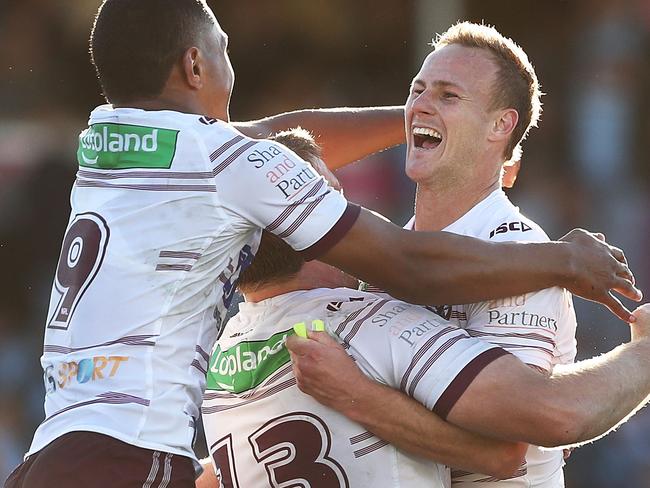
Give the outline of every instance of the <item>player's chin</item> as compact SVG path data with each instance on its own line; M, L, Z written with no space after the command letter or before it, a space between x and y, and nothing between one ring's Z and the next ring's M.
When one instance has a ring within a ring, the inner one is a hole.
M432 177L433 169L433 162L423 154L417 153L410 153L407 158L405 169L407 176L413 181L417 183L423 183L427 181Z

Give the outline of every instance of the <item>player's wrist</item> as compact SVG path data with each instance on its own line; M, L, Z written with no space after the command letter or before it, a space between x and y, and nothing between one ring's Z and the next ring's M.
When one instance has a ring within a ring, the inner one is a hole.
M348 397L345 400L341 412L348 418L369 428L375 424L377 420L373 414L377 407L383 404L382 386L361 373L353 384L353 388L350 388Z
M553 259L550 260L550 264L547 268L549 272L549 278L554 285L569 289L578 281L579 273L579 264L580 260L575 251L575 246L568 242L561 241L551 243L553 252Z

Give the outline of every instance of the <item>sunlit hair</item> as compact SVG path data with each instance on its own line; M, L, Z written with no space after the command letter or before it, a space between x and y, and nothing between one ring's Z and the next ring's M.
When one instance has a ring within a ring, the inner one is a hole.
M302 268L305 262L301 255L293 249L281 239L269 232L263 231L259 248L250 266L241 273L238 283L239 289L244 293L253 291L267 284L286 281L294 277ZM296 128L278 133L269 139L282 144L290 149L303 159L309 163L321 158L321 150L311 133L301 128ZM317 171L317 166L312 166Z
M492 95L490 110L513 108L518 112L519 119L504 153L505 160L518 160L521 156L521 143L526 137L531 127L536 127L540 118L542 109L541 100L542 92L535 71L524 50L511 39L504 36L491 26L466 22L460 22L451 27L433 41L433 45L436 50L448 45L457 44L466 47L484 49L490 52L497 66L497 75Z
M315 159L322 159L322 151L320 147L316 142L312 134L308 131L300 127L280 132L271 137L271 139L289 148L303 159L311 163Z

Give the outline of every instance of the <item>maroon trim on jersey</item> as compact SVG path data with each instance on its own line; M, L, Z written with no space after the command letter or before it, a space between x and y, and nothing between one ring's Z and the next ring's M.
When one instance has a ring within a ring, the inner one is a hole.
M451 333L457 334L456 337L466 337L457 327L450 326L443 329L428 339L422 347L414 354L408 367L402 377L399 388L406 393L406 388L411 374L419 362L432 347L438 346L437 342L444 336ZM437 349L436 352L440 350L441 349Z
M351 228L359 217L361 210L359 206L348 202L347 207L340 219L337 222L319 241L307 248L299 252L306 261L309 261L317 258L325 253L329 250L343 238Z
M218 165L213 169L213 174L216 176L224 170L240 156L246 151L260 141L250 141L245 144L241 146L232 153Z
M364 317L356 321L352 328L348 333L343 339L343 344L345 349L348 349L350 345L350 342L358 332L365 321L369 319L375 315L385 304L389 303L389 300L381 300L377 303L376 303Z
M445 421L450 411L478 374L489 364L495 360L509 353L499 348L495 348L484 352L477 356L469 363L465 367L450 384L439 398L432 410Z
M75 348L52 344L44 344L44 352L48 352L66 354L96 348L117 344L122 344L132 346L154 346L156 345L155 341L149 340L150 339L159 337L156 335L136 335L132 336L127 336L99 344Z
M554 357L554 351L548 349L541 346L529 345L516 344L501 342L497 342L495 341L490 343L494 344L507 350L519 349L518 350L524 349L525 350L529 349L536 350L548 355L552 358Z
M281 239L285 239L295 232L302 224L313 211L323 200L330 192L329 188L326 192L320 195L312 202L307 206L290 226L281 233L276 235Z
M524 461L513 475L507 478L485 477L485 478L470 480L466 480L474 483L479 482L495 482L504 480L508 480L516 478L523 476L527 474L527 463L528 462ZM469 475L476 476L476 474L468 471L451 469L451 476L454 481L458 478L464 477ZM464 480L457 480L460 481L466 481Z
M114 184L101 181L83 180L77 179L74 184L78 187L110 188L117 189L137 190L148 191L174 191L197 192L215 192L217 191L215 187L211 185L186 185L142 184Z
M533 341L537 341L547 343L555 349L556 343L553 339L548 337L541 334L533 333L504 333L488 332L477 330L473 330L471 329L467 331L471 337L492 337L524 339Z
M194 359L191 364L191 366L198 370L200 372L204 375L207 375L207 371L200 363L197 359Z
M463 335L458 335L448 340L435 351L435 353L430 356L425 363L419 370L412 380L407 393L409 396L413 396L417 386L420 381L435 362L448 350L456 343L461 340L468 338Z
M237 135L212 152L209 157L211 162L213 162L227 150L234 145L244 139L244 137L240 135Z
M209 406L202 406L201 409L203 415L207 415L228 410L252 403L274 395L284 390L297 385L297 379L294 377L267 389L260 393L256 391L256 395L238 403L230 405L228 404L217 404Z
M309 198L310 198L317 194L324 185L326 184L324 179L319 179L313 186L308 193L295 202L286 207L280 215L270 224L266 228L267 232L272 232L276 230L295 210Z
M362 433L357 435L350 438L350 444L353 445L376 437L373 433L366 431Z
M379 440L378 441L370 445L358 450L354 450L354 457L357 458L364 456L390 444L387 441Z
M96 395L94 399L78 403L72 404L55 412L51 415L43 420L44 423L63 413L77 408L95 404L139 404L148 407L150 404L150 400L133 395L109 391L101 394Z

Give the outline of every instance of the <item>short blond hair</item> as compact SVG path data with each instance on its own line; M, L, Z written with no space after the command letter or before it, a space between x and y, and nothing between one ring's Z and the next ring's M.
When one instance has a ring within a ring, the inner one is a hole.
M437 37L433 42L434 49L436 50L448 45L457 44L462 46L488 50L497 65L497 76L492 95L490 110L513 108L519 113L519 119L514 129L505 151L505 161L521 157L521 143L527 136L531 127L536 127L540 118L542 109L541 100L542 93L535 71L524 50L511 39L502 35L492 26L467 22L459 22Z

